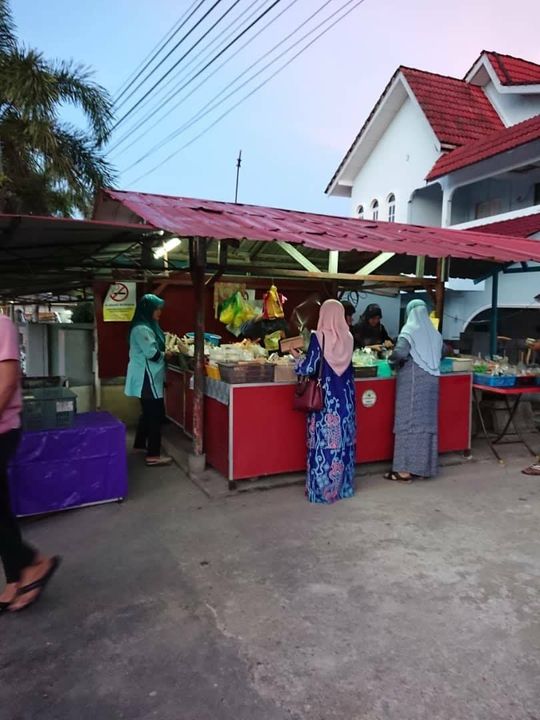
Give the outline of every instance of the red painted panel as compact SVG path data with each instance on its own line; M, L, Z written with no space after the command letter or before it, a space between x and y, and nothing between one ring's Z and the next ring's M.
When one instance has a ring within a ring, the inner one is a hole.
M205 451L208 463L228 479L229 476L229 407L208 396L205 400Z
M184 377L183 373L178 373L167 369L166 377L165 400L166 415L172 420L182 427L184 423Z
M184 374L184 380L185 384L184 397L185 408L184 413L184 430L189 436L193 436L193 399L194 393L192 387L193 373L189 372Z
M356 459L358 463L375 462L390 459L393 455L394 438L393 431L395 396L395 379L390 379L366 381L356 381L357 442ZM376 393L376 403L371 407L364 407L362 400L363 396L368 390Z
M441 377L440 388L439 417L439 449L441 453L470 449L471 397L472 375L447 375Z
M234 460L233 473L234 480L304 470L306 463L306 415L292 410L294 385L269 385L254 387L233 386L232 390L233 404L233 425L232 429L234 446L233 456Z

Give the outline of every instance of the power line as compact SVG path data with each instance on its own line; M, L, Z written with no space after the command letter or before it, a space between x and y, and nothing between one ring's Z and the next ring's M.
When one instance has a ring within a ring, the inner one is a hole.
M172 39L184 26L203 3L201 1L198 7L191 13L192 8L197 4L197 0L194 0L190 6L162 38L146 56L120 86L118 90L115 94L115 104L117 104L122 97L138 78L159 55ZM190 13L189 17L185 17Z
M224 103L231 97L236 94L273 65L321 28L353 2L353 0L349 0L343 5L321 21L284 50L278 55L220 100L217 100L240 79L293 36L329 5L334 0L327 0L322 5L296 28L224 87L215 97L207 103L185 123L154 146L125 170L127 172L190 128Z
M217 54L192 76L180 87L176 86L174 91L168 97L152 110L136 125L132 128L113 146L112 150L116 150L125 140L129 138L155 116L155 112L158 108L162 111L168 103L178 95L176 94L190 85L225 53L266 16L281 0L273 0L270 6L267 8L258 16L223 48ZM126 147L131 147L135 142L146 134L146 132ZM165 118L162 117L153 127ZM200 87L205 81L196 87ZM216 73L211 73L210 77ZM219 67L222 67L224 63Z
M196 70L203 65L205 60L211 56L212 52L208 52L209 48L215 45L217 41L221 40L218 46L220 49L235 33L237 28L223 38L217 37L209 43L198 53L165 82L158 92L156 98L150 97L140 104L135 113L137 113L149 104L154 99L158 101L150 112L153 114L160 108L160 103L158 99L166 94L166 89L170 87L180 76L183 79L191 74L186 71L194 65L199 58L204 55L203 60L196 66ZM256 14L259 9L272 0L253 0L250 6L245 10L240 11L240 14L224 29L224 33L234 25L241 26L245 24ZM109 152L111 152L129 136L132 130L130 130L116 142ZM255 5L257 6L254 10L245 17L246 13Z
M356 3L302 48L286 62L236 103L223 113L200 133L168 156L162 161L148 171L144 173L133 181L134 184L147 177L168 162L185 149L193 144L207 133L238 107L250 98L284 70L292 63L345 18L358 7L363 4L366 0L357 0ZM348 0L337 12L344 10L353 0ZM335 13L328 17L334 17Z
M318 9L304 20L291 32L251 64L228 84L185 123L162 140L157 143L141 157L129 166L125 172L130 170L154 152L158 150L194 124L203 117L244 87L306 38L318 29L339 12L341 8L336 11L290 46L286 50L264 66L258 72L254 74L232 92L212 107L209 107L240 79L298 32L329 5L333 0L326 0ZM171 112L175 110L181 105L223 66L228 61L225 61L201 83L171 108ZM297 1L293 0L274 20L276 20ZM141 137L140 135L136 140L125 148L126 150L138 141ZM157 121L149 128L148 132L161 122ZM211 108L206 113L207 108Z
M233 4L184 54L173 66L166 71L162 76L122 117L114 126L113 130L117 128L123 121L132 114L138 105L148 97L160 84L200 43L224 18L238 3L241 0L236 0ZM122 105L134 95L140 88L176 50L184 41L213 11L223 0L215 0L214 4L209 9L168 53L158 64L138 85L127 97L123 102Z

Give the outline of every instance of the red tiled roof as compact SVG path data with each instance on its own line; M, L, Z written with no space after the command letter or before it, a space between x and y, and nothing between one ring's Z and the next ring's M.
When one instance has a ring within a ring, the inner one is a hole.
M401 70L434 131L441 143L460 146L483 137L505 126L496 111L481 88L458 79L414 69L402 67Z
M474 227L475 231L487 233L495 233L501 235L509 235L515 237L529 237L534 234L540 233L540 206L536 213L525 216Z
M533 62L494 52L485 52L485 53L496 73L498 78L502 85L510 86L515 85L540 84L540 65Z
M445 154L439 158L425 179L432 180L499 154L540 138L540 114L534 117L512 126L491 134L478 141L470 143Z
M359 251L377 254L382 251L435 258L449 257L499 262L540 260L540 242L516 238L509 244L508 238L492 234L382 222L378 222L257 206L122 191L104 190L104 197L119 202L152 226L185 237L197 236L219 240L244 239L255 241L283 241L302 245L319 250Z

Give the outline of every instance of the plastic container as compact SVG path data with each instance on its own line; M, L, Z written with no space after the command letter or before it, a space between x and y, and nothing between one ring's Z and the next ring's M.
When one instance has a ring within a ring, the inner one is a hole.
M216 347L219 347L221 343L222 337L216 334L208 333L204 333L204 339L206 344ZM195 332L189 332L184 335L189 339L194 340L195 336Z
M441 373L446 374L454 372L454 368L453 359L451 358L444 358L441 360L440 367L440 371Z
M274 365L269 363L249 362L242 362L240 363L218 363L221 379L230 384L270 383L274 382Z
M215 380L221 380L221 376L220 371L218 366L213 364L208 364L205 366L207 378L208 377Z
M392 370L387 360L378 360L376 364L377 370L377 376L380 378L392 378Z
M59 376L32 376L34 377L23 376L22 381L22 385L23 389L50 388L60 387L65 385L65 380Z
M516 376L516 387L530 387L535 385L537 381L537 377L531 374L529 375L520 375Z
M355 378L371 378L376 377L378 373L378 369L376 365L371 366L362 366L364 367L359 366L354 368L354 372Z
M51 429L68 428L73 426L76 412L76 394L61 386L56 388L37 388L23 392L23 404L22 421L23 431L39 431Z
M516 383L516 376L507 375L503 376L494 376L486 374L482 374L474 373L474 383L478 385L483 385L487 387L491 387L508 388L515 387Z
M468 358L461 357L457 358L452 358L453 372L461 372L468 373L473 371L473 365L474 361L473 358Z

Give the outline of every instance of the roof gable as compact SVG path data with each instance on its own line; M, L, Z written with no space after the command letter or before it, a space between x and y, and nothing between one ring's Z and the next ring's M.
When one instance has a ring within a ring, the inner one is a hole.
M501 84L505 86L524 85L530 85L540 84L540 65L536 63L511 56L491 51L485 51L485 55L491 64Z
M503 123L493 106L481 88L458 79L402 66L401 71L439 140L443 146L460 146L483 137L503 127Z

